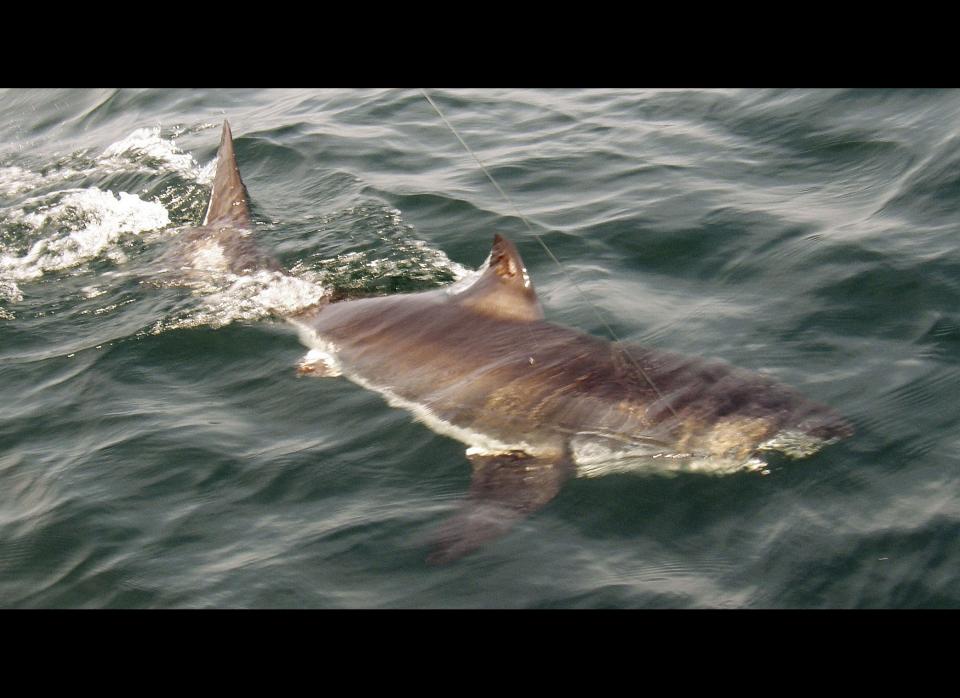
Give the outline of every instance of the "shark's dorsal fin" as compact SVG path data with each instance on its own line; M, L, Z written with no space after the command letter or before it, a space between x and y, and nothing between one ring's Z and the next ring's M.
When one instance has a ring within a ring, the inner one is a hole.
M205 226L228 226L247 228L251 227L249 207L249 196L241 178L235 155L231 130L228 122L224 120L216 170L210 201L204 222Z
M509 241L498 234L494 238L493 246L486 266L477 280L467 289L456 296L458 302L480 313L499 318L523 321L531 321L543 319L543 312L522 260L515 246Z

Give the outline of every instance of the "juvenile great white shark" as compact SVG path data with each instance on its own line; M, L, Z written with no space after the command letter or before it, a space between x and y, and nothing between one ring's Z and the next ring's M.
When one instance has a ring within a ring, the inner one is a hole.
M385 397L389 404L404 408L436 432L462 441L474 470L467 499L438 532L432 562L452 561L506 532L519 519L547 505L569 477L653 464L679 469L722 471L761 465L760 453L775 449L794 457L809 455L825 444L852 435L852 427L837 413L764 376L712 360L608 341L547 321L516 246L497 234L488 260L473 282L419 293L326 302L288 318L310 350L299 371L319 376L342 376ZM229 124L224 122L210 203L202 226L182 231L177 255L186 260L217 261L224 270L239 274L262 270L283 271L278 263L260 250L253 238L248 193L239 173Z

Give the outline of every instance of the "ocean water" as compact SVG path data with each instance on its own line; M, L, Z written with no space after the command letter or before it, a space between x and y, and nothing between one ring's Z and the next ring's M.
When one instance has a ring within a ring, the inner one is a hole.
M960 600L960 92L887 90L430 90L430 94L563 264L556 266L418 90L190 90L5 90L0 98L0 607L587 608L957 608ZM306 351L282 319L333 287L380 294L435 288L462 279L485 260L494 232L516 241L549 320L604 336L594 305L622 340L725 361L772 376L849 417L857 434L803 461L771 456L766 473L619 473L570 481L552 503L473 555L443 567L426 564L430 534L466 493L471 471L462 446L345 379L298 377L295 367ZM229 117L261 244L290 270L290 279L264 274L183 281L164 266L178 227L199 223L205 214L222 120Z

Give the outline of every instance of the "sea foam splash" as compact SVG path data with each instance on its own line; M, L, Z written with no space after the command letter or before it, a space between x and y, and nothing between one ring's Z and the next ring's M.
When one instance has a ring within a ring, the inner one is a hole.
M43 167L40 172L15 164L0 166L0 196L14 196L54 184L97 174L101 175L129 172L144 172L148 173L175 172L188 179L201 184L212 183L216 167L216 158L204 165L200 165L193 156L182 151L172 138L162 138L161 127L137 129L124 138L110 145L99 156L91 157L84 151L73 153Z
M200 166L192 155L181 150L172 139L166 139L161 136L161 127L157 127L137 129L125 138L107 147L99 159L101 165L125 166L131 163L142 169L150 171L164 170L177 172L203 184L211 183L215 173L216 159L204 166Z
M11 196L26 191L38 188L46 183L46 178L40 174L31 171L18 166L10 166L0 167L0 195Z
M0 280L0 301L4 301L14 303L21 301L23 297L22 293L16 283L10 281ZM9 320L15 319L15 315L11 312L0 306L0 319Z
M23 298L22 293L15 282L4 280L0 280L0 299L12 302L20 302Z
M22 210L15 212L10 218L47 234L32 244L28 252L23 257L5 253L0 248L0 277L7 281L37 279L47 272L70 268L106 253L116 261L124 261L123 252L113 245L122 235L162 228L170 224L167 210L159 203L141 200L138 196L124 192L101 191L96 187L57 193L63 195L58 202L29 213Z
M124 234L135 234L170 226L170 212L159 200L145 201L135 194L92 188L72 188L42 194L22 201L23 208L5 211L6 222L23 225L40 235L25 254L0 244L0 282L10 285L17 281L37 279L45 273L70 268L104 255L120 263L126 258L116 243ZM202 166L189 154L182 151L172 139L161 137L161 127L138 128L126 137L110 145L96 159L76 153L39 173L18 165L0 166L0 195L17 196L78 177L127 171L175 172L200 184L210 184L215 173L216 159ZM16 293L4 293L0 296L12 302L23 300L18 288Z
M237 321L251 322L270 317L280 317L289 316L322 302L329 294L327 287L317 281L274 271L261 270L251 274L237 275L228 273L213 275L207 280L182 285L190 286L202 298L200 306L177 316L156 322L146 333L157 335L170 330L205 326L219 328Z

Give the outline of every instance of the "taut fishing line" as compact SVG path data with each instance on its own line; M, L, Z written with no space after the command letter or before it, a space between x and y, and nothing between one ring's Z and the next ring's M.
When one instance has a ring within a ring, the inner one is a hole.
M676 412L645 371L628 351L600 311L569 273L561 262L554 254L540 235L535 232L529 221L509 196L500 186L480 159L451 124L425 89L420 87L420 91L444 123L464 148L473 158L495 188L523 222L530 233L537 240L548 256L557 266L566 279L576 290L593 311L614 342L625 355L671 412L675 418L679 418Z

